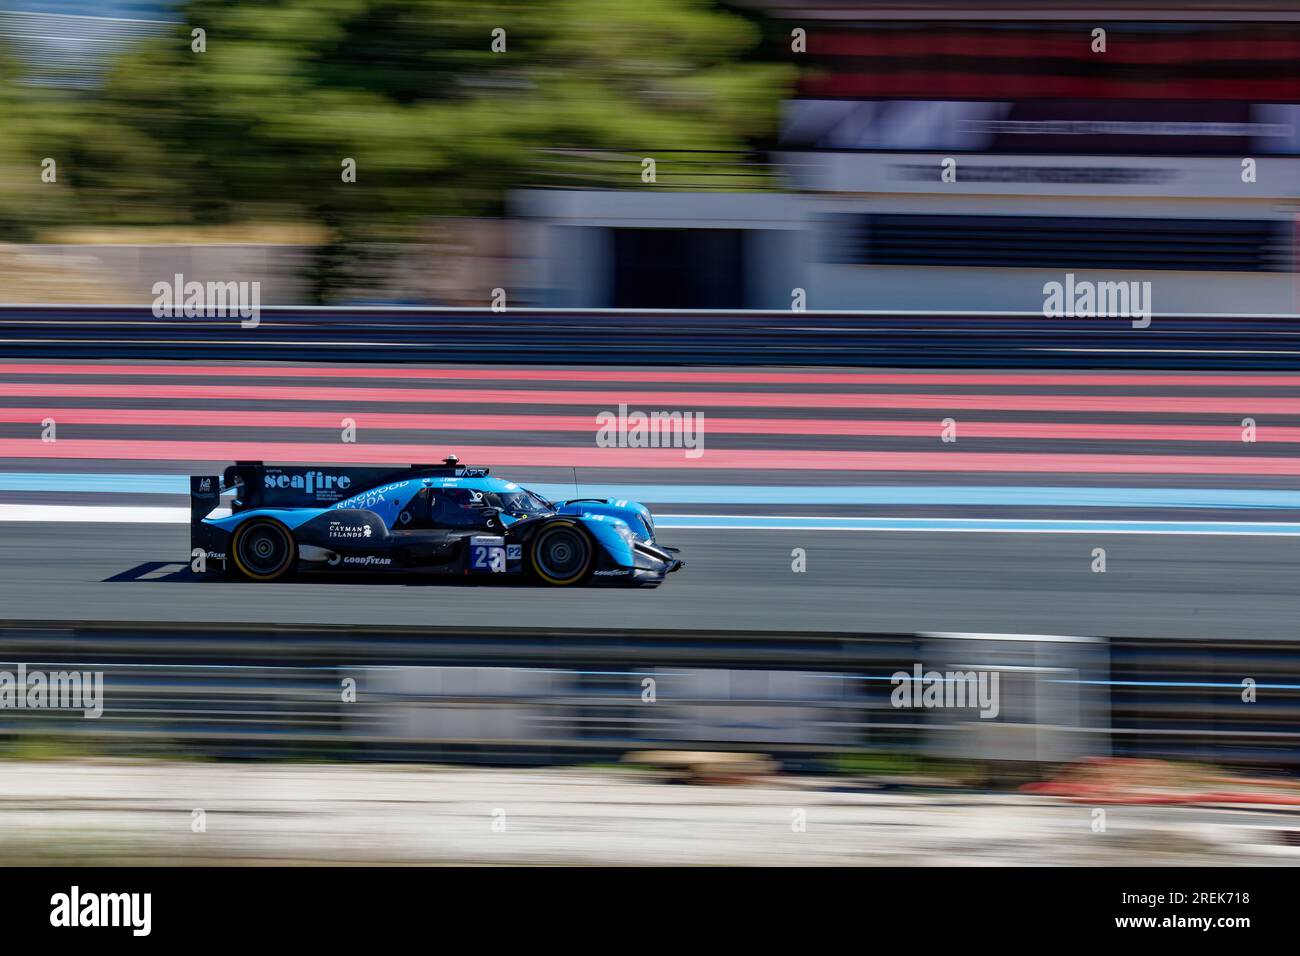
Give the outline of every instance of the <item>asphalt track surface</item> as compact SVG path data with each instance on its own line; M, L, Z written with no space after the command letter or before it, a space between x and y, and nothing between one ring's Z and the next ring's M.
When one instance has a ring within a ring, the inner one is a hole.
M411 579L309 578L269 585L190 576L184 565L188 544L185 525L42 524L0 524L0 606L8 619L375 624L536 627L554 630L593 627L911 632L931 630L1095 635L1290 639L1297 635L1300 538L1244 537L727 531L675 531L669 540L683 548L690 565L654 590L593 589L561 590L513 584L469 585L458 579L413 583ZM1092 572L1092 549L1106 548L1107 572ZM791 550L807 549L807 571L793 572Z
M451 368L214 364L38 363L0 363L0 513L0 618L541 627L732 628L908 632L942 630L1096 635L1291 639L1300 627L1300 537L1108 533L1124 520L1298 522L1300 517L1300 374L966 372L740 369ZM554 590L491 584L315 580L256 586L188 575L186 525L26 521L22 510L64 506L184 508L185 496L149 483L215 472L234 459L408 463L435 460L450 450L525 484L545 483L566 497L577 466L582 495L637 492L659 515L941 517L956 520L1096 521L1074 533L893 532L755 529L662 530L662 543L681 547L688 566L657 590ZM702 410L708 418L707 451L693 462L679 449L596 448L593 416L623 403L642 409ZM20 487L13 477L34 474L86 481L81 492ZM342 418L357 422L359 444L340 444ZM41 441L41 422L58 421L58 442ZM956 421L958 442L941 442L942 420ZM1256 443L1241 441L1244 418L1259 423ZM807 572L791 570L794 548L806 549ZM112 486L103 476L140 478L139 487ZM1092 571L1096 548L1106 550L1106 573Z

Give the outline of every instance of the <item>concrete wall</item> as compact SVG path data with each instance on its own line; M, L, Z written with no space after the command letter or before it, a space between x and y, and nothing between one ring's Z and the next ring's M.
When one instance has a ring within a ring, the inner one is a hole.
M297 304L302 298L305 289L299 276L308 250L303 247L259 244L187 245L100 244L96 245L29 245L0 247L0 303L65 303L128 304L153 302L152 285L160 281L171 282L177 272L188 281L261 281L261 304Z
M1292 214L1284 200L1128 198L946 195L876 195L868 197L809 197L808 235L812 249L807 265L809 309L902 309L948 311L1041 311L1044 282L1062 281L1065 269L1018 268L1012 261L996 268L844 264L831 261L831 227L825 217L831 214L894 213L941 215L1102 216L1163 219L1286 219ZM1091 270L1080 268L1071 270L1079 281L1150 281L1156 313L1210 312L1215 313L1295 313L1300 310L1300 279L1295 272L1224 272L1156 270Z
M262 305L305 305L310 290L304 278L312 251L311 246L263 243L125 243L0 245L0 304L132 304L153 302L152 286L159 281L172 282L175 273L199 282L260 281ZM427 241L375 248L369 266L381 274L379 285L342 296L343 300L488 307L494 288L506 288L509 304L523 304L510 286L517 269L512 259L512 223L486 219L451 219L439 221L429 229Z
M942 182L939 154L786 154L780 157L795 192L714 193L661 191L652 186L637 191L529 191L514 196L519 271L515 282L535 304L559 307L610 306L612 228L743 229L749 231L745 268L749 308L789 309L793 287L806 289L807 309L1038 312L1044 307L1043 285L1073 271L1078 281L1150 281L1155 313L1300 313L1300 278L1295 270L1296 240L1289 243L1289 271L1257 272L1025 268L1011 261L988 267L845 264L833 252L833 215L878 213L913 214L1267 220L1283 223L1284 234L1300 235L1300 159L1260 158L1253 182L1243 182L1240 160L1232 158L959 155L956 182Z
M516 286L532 304L549 307L607 308L613 305L613 228L732 229L748 232L745 254L745 291L749 307L789 308L792 288L803 286L806 273L808 232L805 205L799 197L776 193L703 193L648 190L644 192L543 190L516 193L513 202L518 251Z

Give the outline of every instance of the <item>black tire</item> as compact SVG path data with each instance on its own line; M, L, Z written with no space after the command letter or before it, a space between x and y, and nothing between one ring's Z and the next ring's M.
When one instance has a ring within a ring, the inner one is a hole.
M582 583L589 577L594 569L596 553L594 543L589 534L575 522L564 520L548 522L534 535L529 545L529 558L532 572L540 581L555 586L571 586Z
M288 529L280 522L268 519L256 519L239 526L230 543L229 556L232 567L241 576L250 580L266 582L284 579L296 568L297 560L296 543Z

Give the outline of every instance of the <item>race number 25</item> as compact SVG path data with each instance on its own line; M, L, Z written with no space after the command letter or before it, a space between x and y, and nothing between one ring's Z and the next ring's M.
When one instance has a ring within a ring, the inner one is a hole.
M472 550L471 566L473 570L488 571L495 573L502 573L506 571L507 562L505 547L496 545L473 545Z

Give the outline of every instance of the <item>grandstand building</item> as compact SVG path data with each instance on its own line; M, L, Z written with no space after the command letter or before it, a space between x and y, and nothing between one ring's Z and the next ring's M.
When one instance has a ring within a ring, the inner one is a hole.
M1049 14L1025 5L755 0L788 31L806 30L806 52L790 54L801 70L796 96L786 104L779 141L769 152L783 190L729 194L651 186L621 191L538 190L519 196L530 290L543 305L626 307L790 308L797 288L809 309L1041 311L1044 284L1072 273L1078 281L1151 282L1156 313L1295 313L1300 176L1300 14L1292 4L1258 2L1188 13L1169 4L1058 6Z

